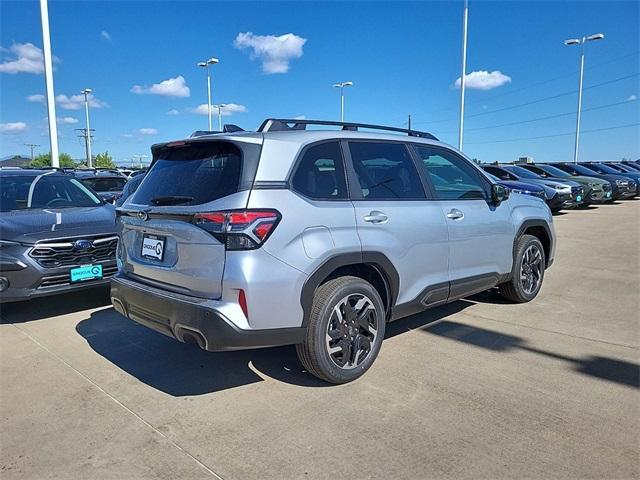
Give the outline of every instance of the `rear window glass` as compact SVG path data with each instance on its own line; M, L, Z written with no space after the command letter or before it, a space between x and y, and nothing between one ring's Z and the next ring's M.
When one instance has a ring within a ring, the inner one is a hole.
M75 207L91 207L100 205L101 201L78 180L66 176L44 174L46 175L11 175L0 177L0 212L6 212L17 210L49 208L53 209Z
M242 152L232 144L224 142L196 143L170 148L160 152L157 159L147 174L134 196L133 200L134 204L151 205L200 205L236 193L239 189L242 166Z
M97 192L117 192L122 191L126 183L126 179L122 178L89 178L87 179L82 179L82 182Z

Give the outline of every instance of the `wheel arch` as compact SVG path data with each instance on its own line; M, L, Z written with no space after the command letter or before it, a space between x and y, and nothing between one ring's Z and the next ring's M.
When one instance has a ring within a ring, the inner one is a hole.
M399 275L392 262L381 252L368 251L338 254L327 259L311 274L304 284L301 293L301 304L303 311L302 327L306 327L316 288L334 278L347 275L357 276L371 283L381 296L385 308L387 319L390 318L391 311L396 302L399 290Z
M545 268L550 267L550 259L552 236L550 229L547 223L543 220L530 219L523 222L519 229L514 241L514 247L513 251L515 255L518 240L521 236L526 234L534 236L539 239L543 246L545 257Z

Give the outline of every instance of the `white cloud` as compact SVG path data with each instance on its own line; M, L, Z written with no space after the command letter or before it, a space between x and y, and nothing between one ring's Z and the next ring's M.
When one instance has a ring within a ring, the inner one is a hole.
M638 97L635 95L630 95L627 99L627 101L633 101L637 100Z
M247 108L243 105L233 103L229 103L221 108L221 116L230 116L234 113L242 113L247 111ZM195 108L189 109L190 112L201 115L207 115L208 111L207 104L201 104ZM212 106L212 114L217 116L218 110L216 107Z
M465 75L465 87L471 89L488 90L499 87L507 83L511 83L511 78L497 70L492 72L484 71L474 71ZM458 77L454 84L455 88L460 88L461 79Z
M21 73L28 73L39 74L44 72L44 61L42 49L30 43L22 44L18 43L13 45L8 49L3 49L4 52L11 51L16 58L7 59L0 64L0 72L12 74Z
M179 111L176 109L172 109L168 111L167 110L166 115L172 116L179 115Z
M60 117L62 118L57 118L57 122L61 124L74 124L78 123L78 119L77 119L73 117Z
M306 119L306 115L299 115L294 117L295 120L304 120Z
M84 95L81 94L73 95L69 97L65 95L61 94L55 97L56 101L62 109L71 110L79 110L84 108ZM91 94L88 97L89 106L92 108L103 108L109 106L105 101L100 100Z
M41 94L34 94L26 97L26 98L29 102L44 103L45 101L45 96Z
M11 123L0 123L0 133L5 134L17 134L22 132L26 130L27 125L23 122L13 122Z
M234 42L234 47L240 50L252 49L251 58L254 59L259 58L262 62L262 66L263 72L268 74L285 73L289 70L289 64L291 60L302 57L303 53L303 47L307 40L292 33L277 36L271 35L255 35L251 32L247 32L238 34Z
M134 85L130 91L136 94L150 94L173 97L190 97L190 90L186 83L184 77L180 75L174 78L171 78L150 86L146 86Z
M158 130L154 128L142 128L136 131L138 133L142 135L154 135L158 134Z
M100 33L100 38L102 39L110 42L112 39L111 34L108 32L104 30L103 29Z
M126 133L122 135L124 138L133 138L134 135L129 133Z

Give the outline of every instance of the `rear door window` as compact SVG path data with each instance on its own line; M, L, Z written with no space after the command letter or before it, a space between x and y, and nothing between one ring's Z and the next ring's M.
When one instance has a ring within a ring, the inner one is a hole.
M158 157L135 194L133 200L134 204L149 205L198 205L210 202L238 192L243 162L242 153L239 148L229 142L219 142L203 143L195 142L184 146L167 148L159 153Z
M380 200L415 199L420 200L426 198L418 173L406 145L399 143L361 142L348 142L353 165L360 187L362 197L366 200Z
M323 200L347 199L347 192L344 165L341 149L338 142L326 142L309 147L304 153L292 179L292 186L294 190L309 198Z

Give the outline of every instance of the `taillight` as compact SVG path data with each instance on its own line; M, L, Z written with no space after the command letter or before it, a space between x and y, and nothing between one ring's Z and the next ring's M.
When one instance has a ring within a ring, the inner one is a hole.
M194 224L210 233L225 245L227 250L248 250L258 248L262 245L274 230L281 217L277 210L235 210L233 211L225 211L205 213L199 213L194 216Z

